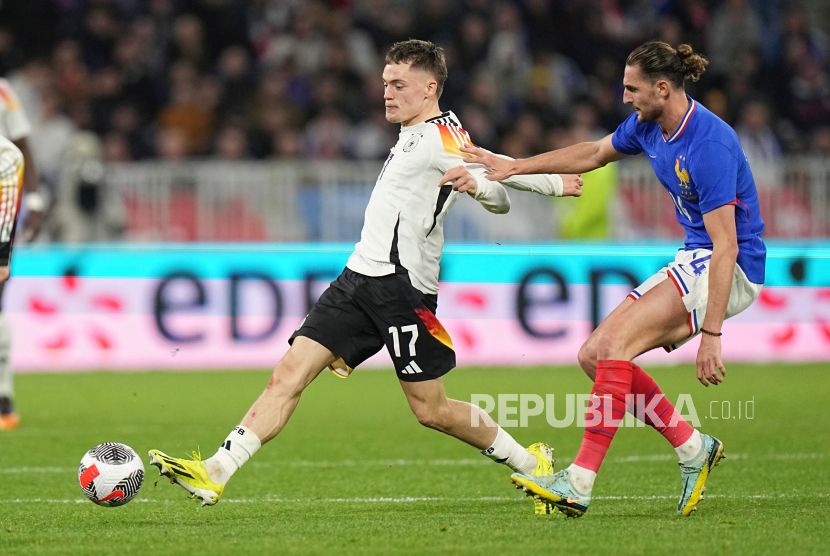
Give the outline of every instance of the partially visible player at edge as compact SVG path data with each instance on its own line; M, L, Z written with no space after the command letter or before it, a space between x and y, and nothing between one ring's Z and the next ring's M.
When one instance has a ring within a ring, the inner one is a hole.
M0 241L3 245L4 253L1 263L7 270L2 273L6 276L0 280L0 430L9 430L17 428L19 424L19 417L13 405L13 370L10 363L11 335L11 326L7 316L2 310L2 299L5 281L9 277L6 273L10 264L11 244L14 240L21 201L25 210L23 237L23 241L33 241L39 232L46 206L44 198L38 191L38 179L27 138L32 133L32 127L14 90L6 79L0 77L0 136L9 140L21 153L25 172L22 176L22 190L16 189L17 186L8 181L9 177L3 183L3 195L0 201L0 218L3 222L3 226L0 230ZM5 250L8 242L8 254Z
M567 515L579 517L588 509L593 482L625 411L631 411L666 437L678 453L683 487L677 512L687 516L697 507L710 471L724 456L722 443L714 437L700 433L687 424L664 397L654 380L631 360L638 355L661 346L670 351L703 332L696 362L698 380L705 386L719 384L727 374L721 359L721 328L724 320L745 310L759 295L764 279L766 249L761 237L764 227L753 177L735 131L684 92L684 79L698 80L708 63L687 44L676 49L662 42L649 42L635 49L628 57L624 74L624 101L636 110L612 134L596 142L583 143L523 160L507 161L477 148L462 149L493 170L488 179L505 180L515 175L548 172L585 173L627 156L645 152L660 182L670 193L679 223L686 229L686 242L673 261L637 288L595 330L581 348L578 359L581 367L594 381L592 405L614 418L603 418L601 426L586 428L578 457L568 469L543 478L516 472L512 477L513 482L535 496L551 502ZM634 402L629 408L625 399L632 394Z
M510 201L502 185L484 179L486 169L480 164L462 162L461 146L472 145L453 112L441 112L437 103L448 73L442 50L429 42L411 40L393 45L386 58L383 82L387 121L401 124L400 137L383 166L367 207L361 238L341 275L324 293L290 340L291 347L275 368L269 385L213 456L205 461L173 458L157 450L150 450L151 463L207 506L218 502L230 477L265 443L274 438L285 426L299 400L301 393L327 366L347 377L351 370L386 346L409 405L421 424L457 438L481 450L484 455L524 474L552 474L551 448L541 443L524 448L478 407L446 397L441 377L455 367L455 354L450 337L436 318L439 264L443 246L443 220L460 192L467 192L493 213L507 213ZM581 195L579 176L538 175L503 181L507 186L548 195ZM446 172L454 184L439 186L439 181ZM473 426L471 412L484 426Z

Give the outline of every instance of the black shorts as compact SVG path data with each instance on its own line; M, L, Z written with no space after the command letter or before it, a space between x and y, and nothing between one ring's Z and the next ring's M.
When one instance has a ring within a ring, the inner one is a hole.
M450 337L436 317L437 296L424 294L412 286L407 274L395 274L379 277L366 277L347 268L326 290L290 339L289 344L298 336L304 336L319 343L343 359L350 368L355 368L386 345L400 379L409 382L416 382L439 378L456 366L455 352Z

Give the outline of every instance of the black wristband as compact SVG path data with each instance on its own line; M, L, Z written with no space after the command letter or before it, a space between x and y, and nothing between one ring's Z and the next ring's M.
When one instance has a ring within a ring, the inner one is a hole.
M702 328L699 331L707 335L716 337L720 337L724 334L722 332L716 333L708 331Z

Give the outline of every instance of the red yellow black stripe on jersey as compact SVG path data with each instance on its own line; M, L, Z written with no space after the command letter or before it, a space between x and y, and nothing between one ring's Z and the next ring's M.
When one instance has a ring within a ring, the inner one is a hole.
M461 147L469 146L473 146L468 134L465 130L460 127L436 123L440 133L444 149L449 156L465 157L470 155L461 151Z

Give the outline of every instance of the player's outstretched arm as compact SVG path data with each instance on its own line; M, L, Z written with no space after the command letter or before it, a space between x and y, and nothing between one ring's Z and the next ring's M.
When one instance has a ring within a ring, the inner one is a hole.
M486 177L489 181L502 181L519 174L581 174L604 166L610 162L619 160L627 156L614 150L610 135L598 141L581 143L566 148L548 152L526 159L510 160L477 147L462 147L462 151L473 156L464 158L464 162L476 162L484 165L491 170L491 174Z
M558 197L565 196L581 196L583 181L580 175L537 174L539 175L515 175L497 183L521 191L535 192L542 195ZM454 189L461 192L471 190L474 194L477 188L486 188L487 183L493 183L484 179L479 170L474 178L472 174L461 179L460 166L449 170L439 183L439 187L454 180ZM512 161L512 158L499 154L495 156ZM476 163L475 168L481 169L485 167ZM489 151L485 150L488 154L494 154Z
M721 340L720 335L729 300L738 252L738 248L734 205L725 205L703 214L704 225L713 243L712 256L709 267L709 295L705 317L702 326L701 342L696 361L698 379L705 387L711 384L718 385L727 374L721 359Z
M510 206L510 200L506 190L500 183L495 183L484 179L484 168L477 164L473 165L466 165L462 164L449 169L438 183L438 188L450 184L454 190L463 193L467 193L480 203L490 212L497 214L503 214L509 212Z
M561 197L566 196L573 196L578 197L582 195L582 189L583 181L580 174L538 174L526 175L518 174L507 178L498 182L502 184L517 190L533 192L547 196ZM514 160L504 155L495 155L508 160Z

